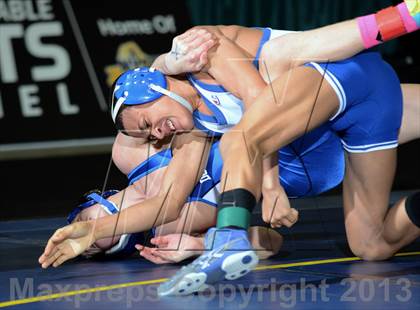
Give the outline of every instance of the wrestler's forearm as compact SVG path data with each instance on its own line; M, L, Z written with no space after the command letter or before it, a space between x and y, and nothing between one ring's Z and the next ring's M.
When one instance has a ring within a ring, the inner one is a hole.
M207 138L199 137L187 134L183 134L176 139L174 143L175 152L173 158L167 168L158 194L152 198L146 200L123 210L119 214L100 218L97 222L94 235L96 240L114 235L144 231L156 226L176 220L180 213L181 209L187 198L197 183L197 176L201 175L204 170L205 162L201 159L206 157L210 148L211 143ZM189 162L189 169L185 171L185 162ZM180 174L184 177L179 178Z
M97 219L94 225L94 239L97 240L127 233L134 233L148 230L157 225L161 225L175 220L179 214L180 204L173 199L165 199L165 197L157 196L156 197L149 199L123 210L118 214L107 216Z
M141 193L138 192L133 185L131 185L116 194L111 196L107 199L115 204L119 210L121 210L140 202L144 200L145 199L145 195Z
M381 10L375 13L312 30L297 33L293 33L279 38L279 46L284 46L291 51L290 55L294 58L296 66L309 61L336 61L345 59L351 57L364 50L401 36L419 29L420 23L420 5L418 0L407 0L396 5Z
M297 65L305 63L309 61L316 61L320 62L329 61L336 61L345 59L351 57L365 49L362 40L356 19L341 22L316 29L285 35L283 39L287 44L292 46L292 55Z
M278 155L276 152L271 154L263 160L263 177L262 190L266 189L270 189L274 188L279 185L279 180L278 159Z

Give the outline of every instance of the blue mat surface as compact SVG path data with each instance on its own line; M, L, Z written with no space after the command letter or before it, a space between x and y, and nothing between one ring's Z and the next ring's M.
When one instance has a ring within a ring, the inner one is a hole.
M383 262L363 262L354 257L348 248L344 228L340 197L322 197L292 202L300 211L300 222L290 229L279 229L285 237L284 247L277 256L261 262L257 270L241 279L222 283L200 294L186 297L169 297L159 299L156 295L156 286L176 271L181 265L157 266L136 256L118 260L98 261L76 259L58 268L41 269L36 261L46 241L54 230L64 225L64 219L58 218L0 222L0 306L21 309L138 309L277 309L281 308L292 309L392 309L400 308L420 310L420 240L401 250L398 256ZM394 202L403 193L397 193L392 196ZM261 222L256 213L253 222Z

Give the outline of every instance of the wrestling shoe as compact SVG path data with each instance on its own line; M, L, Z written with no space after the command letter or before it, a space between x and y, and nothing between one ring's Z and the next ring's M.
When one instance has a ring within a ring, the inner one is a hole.
M226 279L231 280L237 279L245 275L255 268L258 262L258 257L254 251L248 239L247 231L236 229L221 229L211 228L206 235L205 240L205 253L189 264L183 267L170 279L158 287L158 296L165 296L186 295L205 290L207 286Z

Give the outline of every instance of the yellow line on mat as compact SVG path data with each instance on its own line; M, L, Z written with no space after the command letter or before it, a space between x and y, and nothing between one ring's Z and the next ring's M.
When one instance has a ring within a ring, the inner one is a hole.
M160 278L162 279L147 280L145 281L131 282L111 285L107 286L97 287L53 294L15 300L0 302L0 308L13 306L23 304L31 303L77 295L85 294L102 291L106 291L115 289L154 284L161 283L167 280L167 278ZM306 266L336 263L362 260L358 257L345 257L341 258L318 260L306 261L273 265L262 266L258 266L254 269L257 271L277 269L293 267ZM411 256L420 255L420 252L408 252L404 253L398 253L394 256Z
M133 282L117 284L107 286L97 287L86 289L84 289L53 294L28 298L21 299L4 302L0 302L0 308L5 307L13 306L23 304L38 302L48 300L56 299L71 296L96 292L130 287L134 286L138 286L154 284L163 282L167 280L167 278L160 279L150 280L145 281Z

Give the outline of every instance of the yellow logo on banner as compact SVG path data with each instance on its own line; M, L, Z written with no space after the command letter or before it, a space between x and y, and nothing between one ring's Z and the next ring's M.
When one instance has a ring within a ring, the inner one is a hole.
M108 86L111 86L115 79L126 70L131 69L142 66L150 66L154 59L154 57L144 52L141 48L136 42L132 41L128 41L120 45L117 50L116 57L116 64L106 66L104 70L107 77L106 82Z

